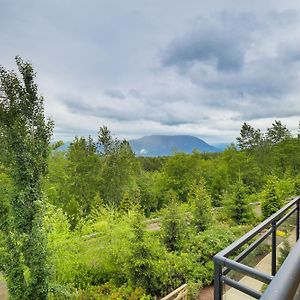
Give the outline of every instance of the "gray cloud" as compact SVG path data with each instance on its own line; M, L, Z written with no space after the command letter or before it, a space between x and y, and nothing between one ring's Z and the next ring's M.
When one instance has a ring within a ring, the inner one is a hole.
M193 23L190 32L185 33L182 37L175 39L165 51L162 58L162 62L164 66L176 66L183 71L187 68L192 67L194 63L201 62L210 65L214 65L218 71L239 71L244 65L246 49L248 48L253 38L253 31L257 30L261 26L253 13L232 14L228 13L224 13L208 18L199 18Z
M267 14L247 13L223 13L205 18L198 19L189 30L180 37L175 38L162 53L162 67L167 68L174 68L181 77L187 78L202 91L203 97L199 104L205 104L211 107L228 109L238 113L233 119L247 120L271 117L286 117L299 115L300 108L293 95L299 94L299 73L300 45L293 35L295 28L299 28L299 14L294 11L284 11L282 12L272 12ZM286 35L277 35L284 32ZM287 108L286 103L290 104Z
M299 80L300 45L298 41L300 5L293 1L250 1L218 0L204 1L192 0L187 2L168 0L164 1L154 0L102 1L91 0L86 3L68 0L55 0L48 2L29 0L25 3L15 0L0 0L0 35L1 43L0 64L9 67L14 66L13 57L18 54L31 60L37 72L39 87L46 100L46 111L56 122L55 139L62 138L70 140L74 135L95 134L100 125L105 124L118 136L128 138L154 133L175 134L191 134L206 138L210 141L233 141L243 121L248 121L263 125L274 117L290 122L300 116L300 105L298 101L300 91ZM295 122L294 129L299 124Z
M110 98L101 99L97 101L92 101L86 102L85 99L61 97L60 102L64 104L69 112L87 117L91 116L100 118L109 119L122 122L125 121L137 120L152 121L163 125L174 126L188 124L197 124L200 117L202 121L209 120L209 117L199 110L199 108L193 104L183 100L173 101L158 99L157 101L149 101L148 99L127 97L126 99L124 92L118 91L125 97L115 97L115 93L111 97L110 93L105 92ZM151 102L153 103L157 102L159 106L151 105Z
M113 98L125 99L125 95L122 91L115 89L109 89L105 91L106 95L107 95Z

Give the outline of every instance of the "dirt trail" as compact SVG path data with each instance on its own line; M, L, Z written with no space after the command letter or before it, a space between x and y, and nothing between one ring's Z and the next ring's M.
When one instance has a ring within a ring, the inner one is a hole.
M214 289L212 285L210 286L204 287L200 292L197 298L197 300L213 300L214 298Z
M7 288L5 282L1 281L0 282L0 300L8 300L8 293Z

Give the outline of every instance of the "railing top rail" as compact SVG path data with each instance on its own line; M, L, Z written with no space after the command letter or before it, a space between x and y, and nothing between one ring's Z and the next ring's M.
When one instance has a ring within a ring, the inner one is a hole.
M300 201L300 197L296 197L293 199L283 207L277 212L259 224L239 239L221 251L217 254L216 253L216 257L228 257L254 237L264 229L274 222L278 220L285 212Z
M220 258L218 257L214 260L216 261L221 265L228 267L232 270L236 270L251 277L266 283L270 283L273 278L273 276L267 274L256 269L227 258L224 257Z
M300 262L300 239L298 241L284 262L274 278L269 285L267 289L260 299L262 300L266 300L270 299L274 300L293 299L299 286L300 282L300 270L299 266Z

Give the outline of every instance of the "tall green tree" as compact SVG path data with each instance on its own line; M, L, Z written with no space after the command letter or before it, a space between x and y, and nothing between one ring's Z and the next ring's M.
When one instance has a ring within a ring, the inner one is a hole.
M157 171L153 172L144 172L142 171L139 177L137 182L139 187L140 193L140 202L141 206L144 211L145 215L149 215L150 213L158 210L162 207L164 202L163 183L163 177L162 173Z
M222 158L227 164L227 175L229 176L231 184L235 184L239 181L241 181L250 187L255 191L261 188L262 184L262 179L260 175L261 172L260 167L255 159L255 156L247 151L238 151L234 145L232 145L225 150L222 154Z
M45 180L43 186L43 190L49 200L49 202L53 204L58 207L62 207L65 199L67 198L69 181L68 172L68 161L65 152L51 150L48 161L48 172Z
M150 290L153 289L152 283L155 276L154 263L154 256L149 245L146 240L145 233L145 224L143 221L143 217L139 211L134 210L130 212L132 213L131 230L133 235L130 241L130 254L128 258L128 272L129 280L134 287L142 287L148 291L152 291Z
M203 178L198 184L195 182L191 185L190 190L188 196L188 200L192 208L193 218L193 222L199 232L203 231L208 228L212 221L211 201L212 203L211 197L206 188Z
M176 153L172 156L167 159L162 169L162 172L164 176L164 181L165 191L170 190L174 191L177 195L178 199L183 202L186 202L189 190L190 185L193 180L199 180L202 174L201 169L201 154L195 151L192 155L184 153Z
M89 213L94 200L97 195L99 189L101 168L100 159L97 153L96 145L91 137L86 138L82 137L75 137L74 141L72 142L66 155L68 162L67 168L68 178L68 186L63 188L68 190L67 200L63 205L67 213L72 215L72 212L67 209L68 205L68 201L75 202L79 205L75 205L80 209L76 217L76 211L74 217L76 218L81 216L86 217Z
M285 138L285 139L272 146L273 162L273 166L275 170L275 174L281 176L287 172L294 176L299 175L300 167L300 144L298 138Z
M261 132L259 129L255 129L250 125L246 123L244 123L241 128L240 135L237 139L237 143L240 149L243 150L250 150L255 148L261 145L263 137Z
M162 218L161 228L162 240L164 244L169 251L178 251L182 248L185 229L185 222L182 214L179 209L178 203L176 198L176 194L173 192L169 192L169 198L168 205L164 214Z
M230 195L230 198L226 208L231 219L237 224L244 224L251 223L252 220L253 222L254 216L254 212L252 206L249 205L248 190L247 186L240 181L234 185L232 195Z
M98 137L98 143L101 149L99 150L105 155L109 154L115 150L118 146L120 142L116 139L115 140L113 139L110 131L107 126L104 125L99 128Z
M56 206L62 208L68 216L72 229L77 225L79 220L88 216L91 210L92 205L97 205L97 200L100 196L99 191L101 167L101 160L98 154L96 145L91 137L75 137L66 152L53 150L54 145L51 146L51 153L49 159L49 171L44 186L44 190L50 202Z
M47 299L48 291L48 282L46 262L46 246L42 230L42 219L44 202L41 191L41 180L47 169L47 160L49 148L49 143L52 133L53 121L45 121L43 99L38 93L37 85L34 81L35 75L32 65L23 61L20 57L16 57L17 66L21 76L19 77L15 72L0 68L0 113L1 143L5 144L6 158L4 162L7 166L14 186L14 192L10 202L9 219L5 228L9 258L5 271L10 295L10 299Z
M104 125L103 127L100 127L98 138L98 143L104 150L101 154L102 163L100 189L100 194L106 204L109 204L119 206L125 192L134 193L138 189L137 178L141 171L139 162L136 158L129 144L126 140L121 141L117 139L113 139L110 132Z
M284 203L284 199L280 197L277 187L278 183L278 179L274 176L270 176L268 179L262 192L262 199L261 208L264 219L270 216L276 212L282 207Z
M276 120L274 121L276 122L272 123L272 127L268 128L266 134L267 141L274 145L275 144L276 144L283 140L291 137L291 133L287 128L285 124L284 126L280 120Z
M214 159L215 160L210 161L209 167L205 172L206 188L211 192L212 201L212 205L215 206L220 206L221 204L223 195L229 185L229 178L228 167L224 160L222 156L219 157ZM210 176L207 176L206 174L210 174Z

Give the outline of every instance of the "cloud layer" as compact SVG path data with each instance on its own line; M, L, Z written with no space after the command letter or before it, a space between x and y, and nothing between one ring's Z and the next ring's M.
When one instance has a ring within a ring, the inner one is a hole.
M239 132L242 122L246 121L263 129L269 126L274 119L280 119L292 129L296 130L300 116L300 104L298 100L300 91L300 42L298 37L300 28L300 6L293 1L283 1L241 3L237 6L235 1L211 1L205 4L195 0L184 3L180 1L126 1L126 5L116 1L90 1L86 3L63 0L46 3L35 0L26 1L26 5L17 0L0 0L0 34L1 42L0 64L12 69L14 56L18 54L32 61L37 72L40 89L46 100L46 112L56 121L55 139L71 140L75 135L95 135L100 125L105 124L118 136L129 138L150 134L190 134L203 138L212 143L233 141Z

